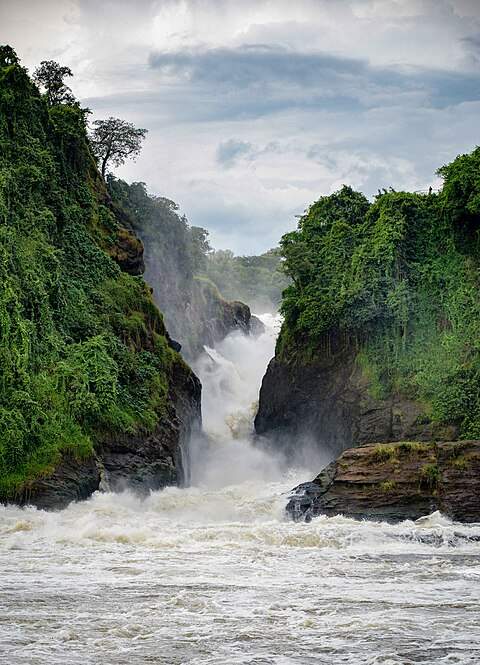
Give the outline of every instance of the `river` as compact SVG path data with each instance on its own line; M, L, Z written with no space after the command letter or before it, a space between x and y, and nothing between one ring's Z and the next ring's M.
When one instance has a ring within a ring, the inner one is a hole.
M192 486L185 489L169 488L142 499L130 494L96 494L89 500L50 514L33 508L0 507L0 663L7 665L137 665L149 664L236 665L349 664L353 665L480 664L480 542L480 525L457 525L436 514L422 520L393 525L358 522L340 517L316 519L309 524L289 522L284 516L285 493L298 482L310 479L318 469L285 471L275 459L251 445L251 423L261 378L274 347L275 319L266 316L267 331L257 340L234 333L214 349L208 349L196 366L204 387L204 425L210 441L193 441L190 452Z

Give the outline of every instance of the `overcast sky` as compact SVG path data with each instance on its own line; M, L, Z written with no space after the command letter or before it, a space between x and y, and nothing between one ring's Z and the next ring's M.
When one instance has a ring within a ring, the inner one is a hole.
M150 130L140 159L117 170L118 177L146 182L150 191L176 200L192 224L209 228L213 245L243 253L256 253L276 245L281 234L295 226L295 217L317 198L347 183L371 196L381 187L421 190L436 184L435 168L479 144L480 78L480 0L37 0L0 0L0 42L12 44L30 71L43 59L54 59L74 70L72 89L81 102L94 111L93 119L115 115Z

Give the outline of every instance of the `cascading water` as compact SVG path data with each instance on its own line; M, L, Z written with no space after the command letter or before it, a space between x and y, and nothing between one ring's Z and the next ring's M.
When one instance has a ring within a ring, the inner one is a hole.
M191 442L190 458L191 466L191 481L193 485L217 489L245 482L256 483L279 480L282 475L278 460L252 444L253 420L256 412L259 389L266 366L273 355L276 337L280 323L279 318L267 314L260 317L266 329L257 337L246 335L239 331L233 332L214 348L207 348L193 366L203 385L202 409L205 437Z
M204 423L208 437L193 442L190 453L192 485L187 489L169 488L142 499L128 492L121 494L99 493L58 513L49 513L30 508L0 507L0 662L9 665L143 665L147 663L170 665L337 665L479 664L480 655L478 643L480 560L480 525L454 525L437 513L419 522L394 525L358 522L340 517L314 519L309 525L285 520L285 494L295 483L312 478L312 470L283 473L275 459L252 444L252 417L262 374L274 348L274 320L266 318L267 332L256 339L236 333L205 353L196 365L204 386Z

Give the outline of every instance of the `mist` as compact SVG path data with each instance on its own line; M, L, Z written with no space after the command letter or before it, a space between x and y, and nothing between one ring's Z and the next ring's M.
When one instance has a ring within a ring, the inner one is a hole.
M259 316L266 329L257 336L244 334L235 330L213 348L207 347L194 364L193 368L202 382L202 412L204 436L192 439L190 448L191 484L212 488L218 488L249 481L274 481L281 476L283 468L281 456L275 456L253 444L253 421L258 403L258 393L267 364L274 353L275 342L281 322L279 315L264 314Z
M297 443L297 453L294 459L285 457L281 446L269 445L254 434L253 422L257 409L260 386L268 364L274 354L276 340L281 324L281 317L277 314L264 313L257 316L266 328L258 335L248 335L236 330L212 348L207 346L192 367L202 382L202 401L203 433L192 438L188 454L190 483L194 486L213 489L245 483L277 482L288 472L294 469L295 476L307 478L312 469L320 468L330 461L328 454L320 450L306 437Z

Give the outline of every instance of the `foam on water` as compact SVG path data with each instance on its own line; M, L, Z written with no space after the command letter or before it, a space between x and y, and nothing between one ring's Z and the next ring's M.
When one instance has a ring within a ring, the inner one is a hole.
M0 507L0 662L9 665L78 665L209 664L260 665L337 664L364 665L449 664L478 665L480 658L478 639L480 583L480 525L458 525L437 513L418 521L392 525L355 521L341 517L316 519L309 524L288 522L284 517L285 491L313 475L313 470L283 470L277 461L251 444L251 416L262 374L273 350L274 334L271 328L257 340L233 334L199 360L197 367L204 385L204 419L210 435L208 442L192 442L192 487L155 492L143 499L128 492L117 495L96 493L91 499L53 514L31 508Z

